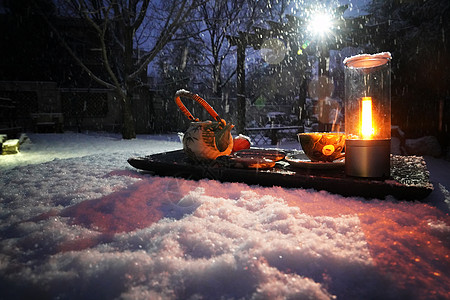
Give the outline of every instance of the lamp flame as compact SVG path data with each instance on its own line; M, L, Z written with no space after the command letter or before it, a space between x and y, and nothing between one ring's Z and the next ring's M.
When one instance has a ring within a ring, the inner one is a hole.
M372 120L372 97L364 97L363 96L361 106L362 104L361 111L361 135L363 139L371 139L374 133L374 130Z

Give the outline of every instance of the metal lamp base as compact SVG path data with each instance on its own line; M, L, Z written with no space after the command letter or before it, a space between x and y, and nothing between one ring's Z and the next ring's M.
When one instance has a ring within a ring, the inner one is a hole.
M347 139L345 149L345 171L346 175L358 177L379 178L388 178L390 175L390 139L378 140L355 140Z

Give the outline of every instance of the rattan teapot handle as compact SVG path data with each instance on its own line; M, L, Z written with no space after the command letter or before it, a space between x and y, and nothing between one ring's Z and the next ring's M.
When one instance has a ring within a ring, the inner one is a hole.
M184 97L192 99L198 102L216 121L221 123L226 124L225 120L221 119L220 117L214 109L202 98L196 94L193 93L185 90L180 90L176 92L175 97L175 101L176 103L180 109L191 121L197 122L201 121L199 119L194 117L181 101L181 97Z

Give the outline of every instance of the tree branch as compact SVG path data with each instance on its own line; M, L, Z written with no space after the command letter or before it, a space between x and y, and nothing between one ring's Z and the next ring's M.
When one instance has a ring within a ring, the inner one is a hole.
M146 15L147 10L150 2L150 0L144 0L144 1L139 12L139 14L136 20L132 25L132 27L136 29L140 27ZM137 3L136 1L135 3Z
M104 21L103 27L101 27L93 21L93 19L89 16L87 8L84 4L85 3L79 2L82 3L80 8L85 20L97 31L99 38L100 45L101 51L102 56L106 71L111 78L117 90L121 91L123 94L123 88L118 79L116 75L113 71L111 67L107 52L105 41L105 36L108 25L109 20L108 18L111 7L110 5L104 12L104 18L103 23Z
M108 88L112 89L116 89L118 88L114 85L102 79L94 74L83 62L66 42L55 27L54 26L45 16L44 18L45 20L52 30L54 32L64 48L67 50L72 57L80 66L83 70L87 72L89 76L95 80L98 83Z
M135 72L129 75L129 78L134 78L138 76L145 68L156 56L163 47L169 42L173 35L179 28L181 24L181 21L185 19L191 12L193 10L195 1L186 10L185 7L188 0L183 0L183 2L172 22L170 24L170 16L167 20L165 26L165 30L162 30L161 34L158 39L155 45L148 55L143 56L143 57L138 63L138 67ZM172 7L171 14L173 13L175 7Z

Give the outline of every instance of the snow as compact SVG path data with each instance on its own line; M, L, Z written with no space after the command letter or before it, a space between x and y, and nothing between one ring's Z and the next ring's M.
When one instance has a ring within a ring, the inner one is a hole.
M52 299L315 299L449 299L450 273L450 219L448 214L450 205L450 162L432 157L425 157L435 189L425 201L405 202L392 198L367 200L355 197L344 197L323 191L253 186L237 183L222 183L212 180L192 181L178 178L160 177L136 170L127 164L127 158L178 149L182 147L177 135L143 135L133 140L123 140L117 135L95 133L85 134L66 133L62 134L29 134L29 141L22 145L20 154L0 156L0 299L47 298Z
M346 65L350 61L362 59L374 59L383 58L387 60L391 60L392 56L390 52L380 52L382 53L370 54L360 54L354 55L350 57L346 57L343 61L343 64Z

